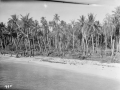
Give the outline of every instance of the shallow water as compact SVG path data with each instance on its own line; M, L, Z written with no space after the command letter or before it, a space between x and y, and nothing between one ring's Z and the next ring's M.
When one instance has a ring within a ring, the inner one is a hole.
M62 70L53 68L46 66L24 62L25 63L18 62L20 63L8 62L0 61L0 90L3 89L3 90L6 88L5 85L11 85L8 90L120 90L120 83L116 81L103 78L93 76L82 74L70 72L66 70Z

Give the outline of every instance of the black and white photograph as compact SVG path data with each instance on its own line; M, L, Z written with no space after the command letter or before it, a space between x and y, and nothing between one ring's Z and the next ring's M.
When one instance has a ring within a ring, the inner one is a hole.
M120 90L120 0L0 0L0 90Z

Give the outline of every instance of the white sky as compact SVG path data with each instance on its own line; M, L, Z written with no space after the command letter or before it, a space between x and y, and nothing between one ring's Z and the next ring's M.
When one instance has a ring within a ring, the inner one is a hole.
M11 16L9 16L15 14L19 15L19 19L20 18L20 14L23 15L27 15L25 14L30 13L30 17L33 17L34 21L35 19L38 20L40 23L40 18L43 16L45 16L47 20L53 20L53 15L57 13L60 17L60 20L65 20L66 22L70 22L72 20L76 20L78 19L80 15L85 15L86 17L88 13L94 13L96 15L96 19L101 21L101 23L103 19L107 13L109 13L111 14L114 9L115 11L115 7L116 7L120 4L120 0L74 0L75 3L75 1L80 2L82 2L91 3L95 5L88 5L90 6L84 5L67 4L56 3L46 2L35 1L33 2L0 2L0 22L2 22L6 23ZM72 0L65 0L68 1L74 1ZM98 4L99 5L96 5L94 4Z

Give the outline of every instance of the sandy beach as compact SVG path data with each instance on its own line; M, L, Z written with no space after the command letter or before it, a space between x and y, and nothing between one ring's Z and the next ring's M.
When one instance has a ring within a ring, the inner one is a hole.
M101 63L96 61L82 60L66 59L59 58L49 57L38 56L34 57L26 57L16 58L15 56L11 57L9 56L11 55L0 55L0 62L6 62L21 63L27 63L36 65L40 65L38 64L43 65L49 67L60 69L69 70L71 72L82 73L94 76L103 77L119 81L120 83L120 64L118 63Z

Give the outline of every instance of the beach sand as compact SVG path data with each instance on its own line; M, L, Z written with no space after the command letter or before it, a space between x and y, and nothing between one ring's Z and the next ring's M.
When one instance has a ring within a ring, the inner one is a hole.
M64 69L69 71L78 73L82 73L86 74L91 75L102 77L109 78L107 79L112 79L116 80L120 82L120 63L101 63L97 61L84 60L66 59L54 57L46 57L42 56L28 57L23 57L17 58L13 55L11 58L10 55L0 55L0 62L6 62L21 63L27 63L31 64L40 65L38 64L54 68L60 69Z

